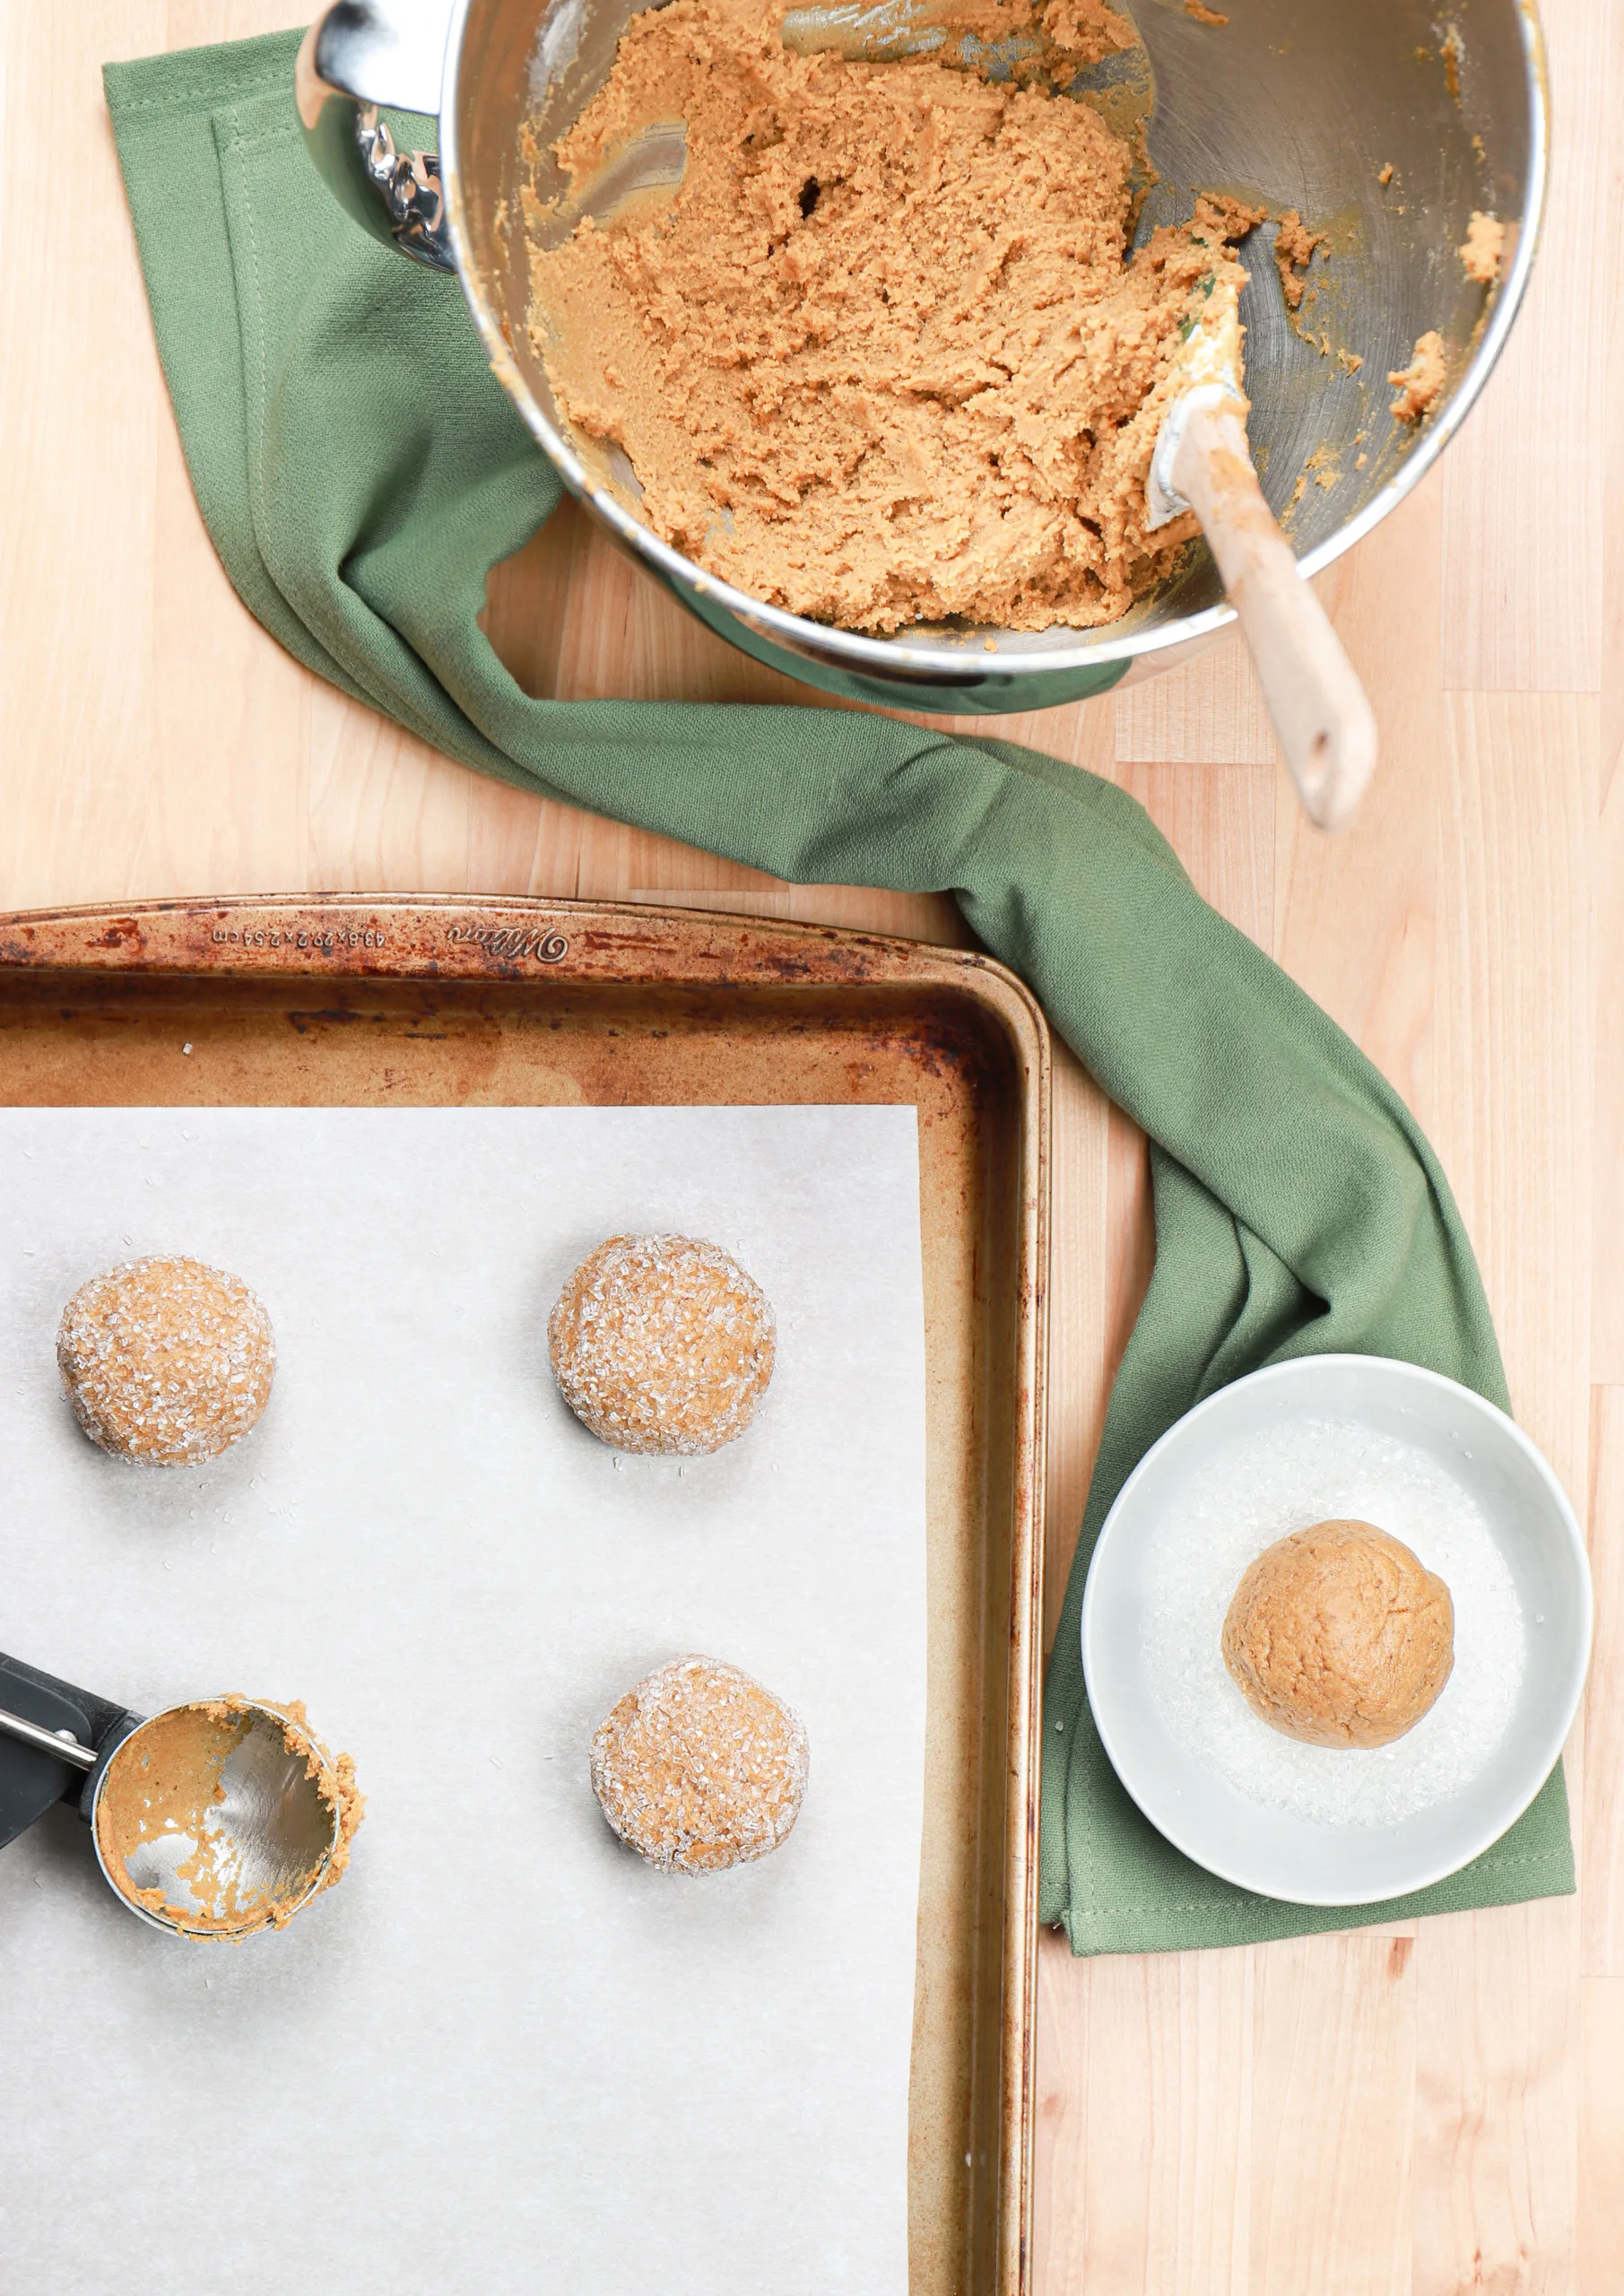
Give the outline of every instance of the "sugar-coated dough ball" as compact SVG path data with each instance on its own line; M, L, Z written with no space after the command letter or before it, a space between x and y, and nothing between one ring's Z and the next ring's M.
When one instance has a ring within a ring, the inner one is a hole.
M789 1708L739 1668L702 1657L687 1655L658 1667L621 1700L593 1737L590 1762L592 1786L612 1829L649 1862L665 1870L694 1874L720 1870L762 1857L781 1846L795 1824L808 1776L808 1743L803 1725Z
M276 1361L273 1329L262 1303L240 1279L186 1257L146 1257L113 1267L82 1285L64 1309L57 1336L57 1358L66 1392L82 1429L103 1449L123 1458L163 1466L195 1465L215 1457L256 1424L269 1396Z
M1222 1631L1222 1653L1229 1670L1260 1718L1287 1736L1336 1749L1385 1745L1409 1730L1433 1707L1453 1666L1454 1613L1450 1589L1401 1542L1366 1521L1340 1519L1321 1522L1275 1543L1251 1564L1232 1599Z
M760 1289L727 1253L713 1243L678 1235L613 1236L588 1255L569 1277L549 1320L550 1353L554 1374L569 1407L602 1441L627 1453L697 1454L712 1452L744 1433L773 1370L775 1343L774 1312Z

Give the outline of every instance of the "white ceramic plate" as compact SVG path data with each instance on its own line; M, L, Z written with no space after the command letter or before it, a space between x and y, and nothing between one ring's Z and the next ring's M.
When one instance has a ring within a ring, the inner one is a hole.
M1555 1474L1514 1422L1471 1390L1415 1365L1359 1355L1319 1355L1266 1369L1234 1383L1190 1411L1139 1462L1105 1520L1089 1572L1081 1619L1082 1657L1092 1714L1122 1783L1151 1822L1186 1856L1222 1878L1264 1895L1314 1905L1358 1905L1406 1894L1454 1873L1489 1847L1530 1804L1558 1758L1581 1695L1592 1635L1592 1587L1582 1533ZM1249 1561L1276 1538L1329 1516L1355 1516L1391 1531L1449 1582L1455 1606L1455 1669L1432 1712L1392 1747L1363 1752L1298 1745L1255 1718L1223 1666L1218 1642L1229 1596Z

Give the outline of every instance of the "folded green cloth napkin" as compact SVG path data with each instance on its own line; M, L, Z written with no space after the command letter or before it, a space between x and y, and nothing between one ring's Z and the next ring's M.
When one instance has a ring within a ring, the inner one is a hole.
M1030 980L1060 1034L1151 1140L1158 1251L1152 1283L1114 1389L1046 1692L1040 1912L1082 1953L1229 1944L1571 1892L1574 1874L1561 1769L1498 1845L1452 1880L1400 1902L1342 1911L1297 1908L1245 1893L1193 1866L1153 1831L1119 1787L1089 1718L1078 1645L1082 1579L1099 1524L1133 1463L1195 1400L1262 1363L1333 1349L1411 1358L1507 1402L1498 1347L1470 1247L1438 1163L1402 1101L1348 1039L1250 943L1204 905L1142 810L1107 783L1004 742L954 738L880 717L821 709L536 701L519 691L477 626L489 570L525 542L558 503L560 485L485 366L458 289L371 242L334 204L304 153L291 95L294 34L108 67L105 81L166 377L197 500L232 583L253 613L302 663L467 765L795 880L952 892L981 942Z

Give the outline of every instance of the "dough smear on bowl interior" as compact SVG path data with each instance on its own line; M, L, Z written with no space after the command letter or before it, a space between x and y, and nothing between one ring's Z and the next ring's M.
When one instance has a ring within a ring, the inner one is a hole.
M533 341L577 437L622 449L641 488L640 516L688 558L755 598L829 624L881 633L953 617L1018 631L1109 623L1164 577L1196 528L1188 517L1150 535L1143 490L1174 361L1192 317L1246 283L1229 245L1260 218L1231 199L1203 199L1193 220L1132 252L1137 146L1088 105L1036 83L999 84L926 55L876 64L786 47L782 8L755 0L677 0L630 18L607 80L554 150L574 202L647 127L681 120L687 158L678 189L643 195L602 225L587 216L555 248L543 245L551 209L529 197ZM1133 42L1131 28L1096 0L1055 0L1039 22L1013 0L986 27L990 39L1033 30L1069 68Z
M1371 1524L1352 1518L1320 1522L1273 1544L1249 1566L1233 1598L1221 1633L1225 1665L1254 1709L1269 1726L1299 1741L1337 1749L1384 1746L1407 1733L1433 1706L1448 1679L1454 1664L1454 1608L1449 1588L1403 1543Z

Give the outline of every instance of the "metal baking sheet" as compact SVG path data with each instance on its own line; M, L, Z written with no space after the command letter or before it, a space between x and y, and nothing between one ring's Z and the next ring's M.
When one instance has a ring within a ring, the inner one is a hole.
M874 1102L917 1111L926 1352L927 1712L908 2137L909 2290L1010 2296L1029 2287L1039 1632L1048 1055L1042 1019L1023 987L988 959L855 933L610 904L338 900L175 903L0 918L0 1099L17 1104L438 1106Z
M906 2296L908 2100L925 1735L925 1376L915 1110L905 1107L0 1109L0 1449L6 1458L6 1632L13 1649L145 1711L232 1689L306 1698L317 1726L353 1753L371 1808L346 1880L282 1933L234 1948L158 1936L117 1907L66 1808L0 1855L0 2059L28 2071L29 2110L6 2136L10 2267L57 2296L100 2296L110 2256L133 2291L165 2285L178 2226L209 2224L211 2269L244 2296L297 2286L320 2221L326 2284L367 2296L427 2296L461 2280L495 2296L529 2296L537 2274L576 2296L760 2289L811 2296L846 2283ZM779 1331L774 1378L744 1438L708 1458L621 1457L573 1420L549 1376L544 1318L570 1270L605 1234L698 1233L732 1248L773 1301ZM197 1469L135 1470L87 1443L62 1397L51 1345L62 1302L86 1275L143 1251L189 1252L249 1282L278 1333L278 1375L262 1422L224 1457ZM786 1699L808 1727L812 1775L798 1827L770 1860L703 1880L658 1874L612 1839L590 1793L586 1754L595 1723L655 1665L694 1650L740 1665ZM266 2210L221 2209L213 2131L282 2096ZM62 2211L50 2173L58 2134L77 2119L140 2126Z

